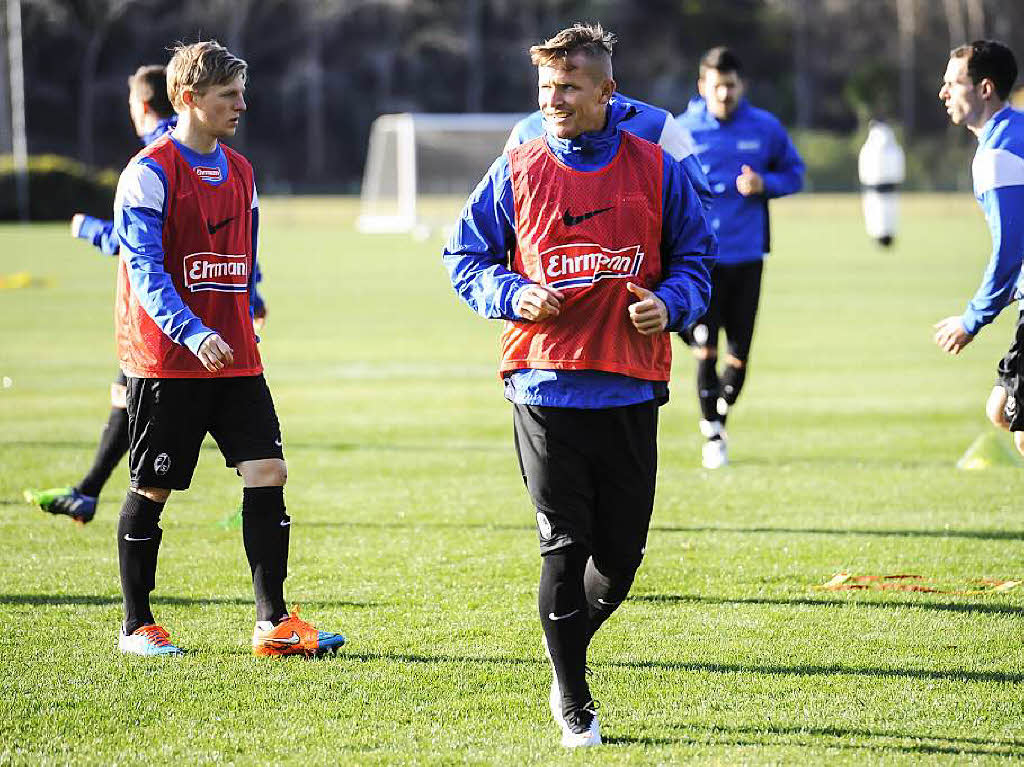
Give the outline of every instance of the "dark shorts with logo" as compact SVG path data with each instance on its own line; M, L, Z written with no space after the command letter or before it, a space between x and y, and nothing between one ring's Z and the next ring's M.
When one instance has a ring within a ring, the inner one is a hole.
M1010 431L1024 431L1024 310L1018 318L1014 339L1007 353L998 363L996 385L1003 387L1007 393L1007 399L1004 408L1004 415L1009 425Z
M198 459L202 442L207 432L213 436L229 468L248 460L284 458L279 424L271 395L263 375L253 376L201 379L165 378L129 378L127 392L129 434L129 457L131 486L180 490L188 488Z
M576 543L591 553L598 562L623 569L638 566L644 552L654 501L657 466L657 436L658 406L656 400L631 406L602 409L582 409L513 405L514 437L522 475L537 512L537 525L542 555Z
M730 355L744 362L748 359L753 336L761 289L763 261L757 261L738 264L716 265L712 271L712 293L707 311L690 327L679 334L689 346L718 346L719 330L725 330Z

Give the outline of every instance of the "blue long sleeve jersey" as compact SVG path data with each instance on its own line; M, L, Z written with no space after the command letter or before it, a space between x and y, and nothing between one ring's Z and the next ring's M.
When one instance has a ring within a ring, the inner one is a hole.
M714 197L707 217L719 240L719 264L736 264L761 260L770 250L770 234L768 200L797 192L802 188L805 166L781 123L771 114L742 100L728 120L720 121L709 112L704 98L695 98L689 104L687 110L676 118L681 125L689 130L696 144L697 155L709 180ZM763 194L747 196L740 195L735 183L744 164L763 177L764 189Z
M456 292L474 311L487 318L513 320L522 318L514 311L520 293L532 283L525 277L508 269L509 255L515 248L515 215L510 168L505 153L494 162L469 199L444 250L443 259ZM715 260L717 243L703 215L701 203L682 165L663 152L663 200L662 253L665 277L654 292L666 305L669 315L668 330L678 330L694 322L705 310L711 293L710 272ZM514 403L552 407L608 408L667 398L667 385L601 371L525 369L505 375L505 396ZM606 128L565 141L545 133L547 144L562 163L580 171L595 171L607 165L618 152L623 111L609 107Z
M696 155L695 143L688 130L665 110L615 92L608 103L609 114L615 116L621 129L661 146L664 151L682 164L687 176L705 208L709 207L713 197L708 180ZM538 110L518 122L514 127L505 145L505 151L545 134L543 113Z
M1024 297L1024 278L1021 273L1024 262L1024 114L1007 106L991 117L978 136L979 144L972 166L974 193L983 211L991 234L992 252L980 285L961 318L962 328L973 335L992 322L1002 309L1014 300Z
M185 305L164 268L163 230L166 213L167 182L161 167L148 157L132 160L121 174L114 206L115 233L121 244L121 258L127 261L129 281L143 308L165 335L176 343L186 346L195 354L207 336L216 331L209 328ZM230 169L220 144L211 154L199 154L171 138L178 150L191 167L217 167L220 171L217 182L202 176L204 182L216 186L228 180ZM256 263L259 215L257 194L254 183L252 198L252 233L253 263ZM255 266L249 282L250 314L254 308L254 286L256 270Z

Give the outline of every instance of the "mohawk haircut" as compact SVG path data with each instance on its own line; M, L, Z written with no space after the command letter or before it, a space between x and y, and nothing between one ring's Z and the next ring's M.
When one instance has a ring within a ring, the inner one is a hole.
M572 56L581 54L599 66L610 78L612 73L611 60L614 46L617 40L613 33L605 31L600 24L589 24L577 23L570 27L562 30L554 36L540 44L532 46L529 50L533 66L549 66L569 71L576 68L569 63L568 59Z
M169 100L176 110L182 108L181 95L185 90L192 90L201 94L208 88L228 84L241 75L243 83L246 81L247 63L242 59L235 56L226 48L215 41L202 41L191 44L180 43L175 46L172 57L167 67L167 92Z
M167 94L166 67L162 65L145 65L139 67L134 74L129 77L127 81L131 92L147 105L161 118L167 118L173 115L174 111Z

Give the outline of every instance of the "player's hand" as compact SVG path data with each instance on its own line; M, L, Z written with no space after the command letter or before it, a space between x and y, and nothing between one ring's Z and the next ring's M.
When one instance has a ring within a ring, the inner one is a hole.
M515 309L517 314L524 319L535 322L544 320L558 315L565 295L556 289L538 284L533 284L522 291L518 299L518 305Z
M757 173L748 165L741 166L741 173L736 179L736 186L741 195L745 196L758 195L764 192L764 184L762 176Z
M630 318L635 328L643 335L652 335L664 331L668 322L668 310L663 301L651 291L628 281L625 288L639 299L628 307Z
M79 236L80 231L85 218L84 214L77 213L72 216L70 226L71 236L75 238Z
M970 334L963 328L960 316L951 316L940 321L933 326L935 330L934 339L935 343L946 352L955 355L959 354L961 350L973 340L974 336Z
M253 328L258 333L262 331L266 323L267 311L265 304L260 309L254 309Z
M197 355L204 366L209 372L218 372L233 362L233 349L216 333L212 333L203 342L199 348Z

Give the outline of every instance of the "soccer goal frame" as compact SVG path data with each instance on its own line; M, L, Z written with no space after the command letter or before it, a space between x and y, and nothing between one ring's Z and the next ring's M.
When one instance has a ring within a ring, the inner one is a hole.
M422 197L430 195L467 196L495 158L500 155L511 130L524 115L520 113L401 113L381 115L374 122L371 128L361 190L360 212L356 224L359 231L365 233L424 233L440 223L423 212ZM436 145L444 143L441 159L435 157L428 170L424 171L421 154L435 153Z

